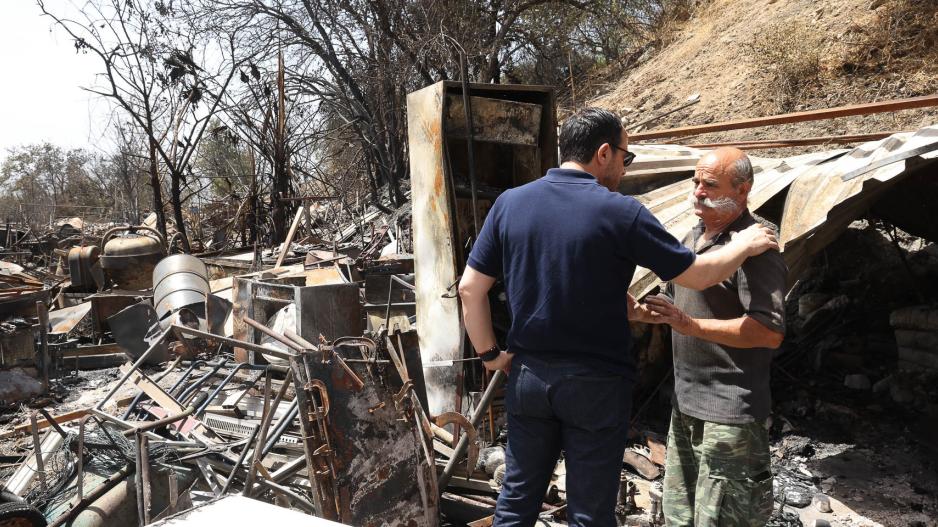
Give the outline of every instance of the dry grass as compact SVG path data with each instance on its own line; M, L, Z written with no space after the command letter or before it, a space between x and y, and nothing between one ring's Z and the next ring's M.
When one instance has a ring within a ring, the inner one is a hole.
M774 94L778 110L784 112L792 111L801 99L802 92L809 86L817 83L820 71L822 40L815 30L809 26L798 23L792 20L784 20L756 34L748 46L759 63L768 73L767 92Z
M675 41L681 34L685 28L686 24L697 12L708 4L710 0L669 0L661 3L663 9L651 36L657 49L663 49Z
M873 0L880 5L876 9L876 17L872 23L864 27L851 27L848 31L848 39L854 41L854 46L844 65L845 72L850 73L854 71L880 71L904 69L920 69L924 66L933 65L938 43L938 0Z

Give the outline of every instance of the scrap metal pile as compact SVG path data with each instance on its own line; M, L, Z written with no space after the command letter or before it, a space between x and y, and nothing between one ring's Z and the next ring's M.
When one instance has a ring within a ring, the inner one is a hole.
M7 300L4 328L10 335L3 342L3 367L19 366L24 378L39 377L40 388L31 393L10 393L6 401L33 399L28 421L3 433L5 460L0 521L27 521L26 525L143 525L226 494L242 494L350 525L437 525L440 518L433 422L428 418L422 368L414 325L413 265L410 256L378 257L388 244L390 225L372 225L370 236L360 227L351 231L367 242L344 253L309 247L304 262L284 266L286 243L276 264L268 270L209 280L224 273L196 256L168 253L159 233L142 226L108 230L99 245L80 245L66 252L70 275L54 284L5 261L2 282L10 285L3 299L31 295L11 309ZM118 366L119 380L105 385L107 392L89 393L92 404L53 416L40 406L76 380L71 371Z

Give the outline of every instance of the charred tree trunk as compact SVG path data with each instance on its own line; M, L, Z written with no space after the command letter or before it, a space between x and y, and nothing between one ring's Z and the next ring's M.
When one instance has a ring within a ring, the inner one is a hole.
M258 209L257 164L253 149L251 151L251 171L252 177L250 193L250 204L246 220L250 235L249 242L252 245L258 241L257 217Z
M150 186L152 187L154 212L156 213L156 228L165 239L167 237L165 213L163 207L161 188L159 179L156 141L151 137L149 144L149 160Z
M274 179L270 194L271 208L271 217L273 225L273 230L271 242L280 244L285 240L287 228L287 214L285 208L285 203L281 198L287 195L287 184L288 176L287 172L283 166L275 166L273 177Z
M174 218L176 225L177 231L180 235L180 239L182 244L182 248L185 253L191 253L191 249L186 231L182 210L180 181L182 176L176 173L171 173L171 202Z
M275 131L274 159L272 160L273 180L271 187L271 212L273 227L273 243L281 243L286 239L287 231L287 214L285 202L281 198L288 196L290 179L289 164L289 150L287 144L284 69L283 55L281 51L278 55L278 88L277 125Z

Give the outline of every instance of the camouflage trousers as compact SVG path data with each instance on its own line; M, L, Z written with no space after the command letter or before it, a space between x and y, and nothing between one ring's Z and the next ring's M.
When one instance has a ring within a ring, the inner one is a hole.
M663 498L663 511L667 527L764 526L771 515L773 506L772 480L767 431L762 423L731 425L708 422L681 413L675 409L672 413L667 448Z

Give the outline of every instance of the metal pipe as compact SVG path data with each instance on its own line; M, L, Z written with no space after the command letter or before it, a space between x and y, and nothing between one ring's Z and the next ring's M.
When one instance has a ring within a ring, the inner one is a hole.
M292 349L299 353L304 352L303 348L296 343L284 336L257 322L248 316L244 316L243 321L251 327L282 343Z
M253 428L250 434L247 442L244 446L237 461L232 469L226 482L222 490L222 495L227 494L234 479L236 473L243 463L249 450L254 442L260 428L259 424L253 426Z
M491 381L480 399L479 403L472 415L470 421L473 427L477 427L483 417L486 413L488 407L494 397L496 391L506 379L506 373L502 370L497 370L493 375ZM438 487L442 493L451 478L459 460L465 452L469 445L469 434L462 434L454 450L454 453L448 462L438 481Z
M38 410L43 416L46 420L63 438L67 438L69 434L67 434L50 414L43 408L39 408Z
M294 475L307 466L305 456L299 456L285 464L277 470L271 475L271 479L273 482L280 483Z
M175 390L181 385L195 367L206 362L201 360L193 362L189 368L168 391L172 396ZM134 398L129 405L127 409L120 418L125 420L128 419L138 403L139 404L147 394L141 391ZM154 378L154 382L158 382L167 376L181 361L182 357L180 356L167 368L158 376Z
M258 444L266 443L267 434L274 414L293 379L293 373L291 368L284 380L272 404L265 413L261 422L261 434L258 440ZM244 495L249 498L254 477L255 469L255 465L261 462L264 456L261 451L255 448L252 462L246 480Z
M149 422L132 430L125 431L123 435L129 435L135 433L139 434L157 429L179 421L192 415L196 410L200 400L197 400L184 411L155 421Z
M467 159L467 168L470 183L471 195L472 216L474 231L474 239L478 237L480 231L479 216L477 200L477 186L475 168L473 126L471 98L467 59L465 50L460 47L459 52L461 73L462 95L466 127Z
M387 302L385 311L384 324L385 332L389 331L389 322L390 316L392 295L393 289L393 281L389 278L389 282L387 298ZM472 204L475 205L475 203Z
M138 432L137 437L139 438L141 466L140 470L142 477L143 484L140 490L142 496L143 506L143 515L141 519L141 525L145 526L150 523L150 512L152 505L152 491L150 475L150 464L148 448L148 437L144 434Z
M41 441L39 436L37 418L37 412L34 411L30 413L30 425L34 448L34 453L36 460L37 473L39 477L42 491L45 492L48 490L46 478L46 473L44 469L44 461L42 457Z
M49 369L50 364L49 347L49 312L47 307L43 301L37 301L36 304L37 317L40 328L40 356L41 367L40 371L41 375L41 379L44 391L48 391L49 387Z
M331 353L331 359L337 360L339 364L356 385L358 390L362 389L364 385L364 381L348 366L347 361L335 353ZM303 351L310 350L317 351L319 348L289 329L285 329L285 336L304 348Z
M94 408L100 411L106 402L112 397L143 363L148 359L149 355L153 353L169 334L174 326L170 326L161 333L158 339L153 342L150 346L121 378L108 393Z
M927 107L938 106L938 94L917 97L852 105L762 117L682 127L631 134L629 139L636 142L659 138L688 136L706 133L769 126L808 121L824 120L839 117L889 112L900 110Z
M135 486L137 490L136 497L138 524L143 527L145 504L142 489L144 485L143 477L142 442L142 436L138 434L135 437Z
M203 384L214 376L226 363L227 359L223 357L220 362L214 365L211 370L198 379L191 385L186 388L182 392L176 399L183 403L189 396Z
M77 477L76 481L77 485L77 502L80 503L83 498L83 487L84 465L83 461L84 457L84 440L85 426L89 416L84 416L79 422L79 432L77 458Z
M205 402L198 408L196 414L201 416L204 412L225 386L229 383L236 373L242 369L248 369L258 371L262 371L267 369L267 365L253 365L246 363L238 363L216 388L212 392L207 398Z
M295 354L289 353L276 349L214 334L183 326L174 325L169 328L176 328L183 333L203 338L216 340L220 342L258 352L272 355L287 360L295 356Z
M82 499L73 507L63 513L51 523L47 527L60 527L64 525L78 514L84 510L91 504L133 473L134 464L129 464L109 477L99 485L90 493Z
M416 289L415 285L409 283L400 278L396 275L391 274L391 279L395 281L404 287L412 291L415 291Z
M261 452L261 459L269 453L274 447L283 434L297 416L299 411L298 399L294 399L286 413L278 422L272 434L267 438L264 446Z

